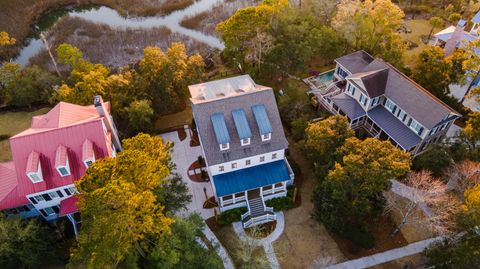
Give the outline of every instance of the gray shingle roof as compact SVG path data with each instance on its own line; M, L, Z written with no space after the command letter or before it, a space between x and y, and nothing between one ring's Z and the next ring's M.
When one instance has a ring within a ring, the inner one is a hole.
M349 79L353 79L357 78L361 80L370 98L372 98L383 95L385 93L387 81L388 80L389 68L382 68L384 69L375 70L359 73L357 73L347 77Z
M452 109L419 85L392 66L380 59L375 59L365 65L365 60L359 60L360 63L353 69L351 77L355 76L355 73L362 73L379 70L388 69L384 95L390 99L424 126L429 129L433 128L438 122L440 122L453 113L459 116L460 114ZM375 88L375 92L383 87L386 79L377 77L379 85L375 86L375 80L368 81L368 87ZM358 51L349 55L357 55L350 57L344 56L341 58L355 59L359 59ZM360 55L366 54L363 50ZM359 69L360 64L364 68Z
M263 89L221 99L217 99L210 101L191 104L200 138L208 165L213 165L266 153L277 150L286 149L288 145L283 129L274 95L272 89ZM210 116L215 113L223 113L225 121L231 140L229 150L221 151L217 142L212 124L210 120ZM240 108L244 110L252 135L251 140L251 144L247 146L241 146L239 137L233 120L232 111ZM259 129L251 108L251 106L262 104L265 106L272 129L271 140L262 142Z
M372 109L368 111L368 116L378 125L398 144L405 150L408 150L419 143L422 139L409 128L405 125L382 106L379 105Z
M370 55L362 50L349 54L336 59L335 61L344 67L352 74L360 72L362 72L363 68L364 68L375 59Z
M362 116L366 114L366 113L359 103L351 97L345 94L346 93L341 93L331 98L332 101L352 120L353 120Z

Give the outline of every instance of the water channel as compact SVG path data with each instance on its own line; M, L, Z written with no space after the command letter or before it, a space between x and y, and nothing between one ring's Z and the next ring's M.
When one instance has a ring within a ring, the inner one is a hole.
M215 48L224 49L223 43L217 38L195 30L185 28L180 25L181 20L186 16L189 16L209 10L215 5L224 0L199 0L190 6L184 9L173 12L167 16L137 17L126 17L122 16L115 10L105 6L95 7L79 7L67 9L61 9L49 12L43 16L34 27L32 36L27 42L28 45L21 49L20 53L14 60L14 62L24 65L28 64L29 59L43 49L44 45L40 37L40 33L46 31L55 24L56 21L65 16L78 17L94 23L105 24L112 27L123 28L142 28L146 29L163 26L168 28L172 31L184 35Z

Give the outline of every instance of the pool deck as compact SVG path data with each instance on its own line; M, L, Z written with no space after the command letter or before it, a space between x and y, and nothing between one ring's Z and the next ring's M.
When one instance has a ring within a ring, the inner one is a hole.
M333 74L335 70L336 69L332 69L327 71L320 74L303 79L304 83L308 85L310 89L309 93L317 92L321 92L322 90L326 89L328 85L332 82L333 82ZM324 77L327 77L327 79L324 79Z

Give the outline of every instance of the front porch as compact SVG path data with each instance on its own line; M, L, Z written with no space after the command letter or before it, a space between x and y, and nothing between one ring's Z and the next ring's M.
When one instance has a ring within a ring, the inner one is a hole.
M236 193L229 195L218 197L219 204L221 212L235 208L247 206L247 202L248 192L252 190L244 190L246 191ZM253 190L258 190L264 200L264 201L275 198L279 197L283 197L287 195L287 188L288 180L283 182L277 183L260 187Z

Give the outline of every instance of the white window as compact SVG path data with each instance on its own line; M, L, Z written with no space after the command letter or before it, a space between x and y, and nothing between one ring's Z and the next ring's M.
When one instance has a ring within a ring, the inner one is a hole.
M37 202L40 202L45 201L44 197L41 195L37 195L33 197Z
M272 159L276 159L277 157L277 153L273 153L272 155Z
M402 110L400 108L398 114L397 112L397 117L399 120L403 122L406 118L406 113Z
M238 168L237 167L237 163L232 163L231 165L232 169Z
M37 183L42 181L42 180L39 174L37 173L29 173L28 176L33 183Z
M260 160L258 161L263 162L265 161L265 157L264 156L260 156Z
M392 100L387 99L385 104L385 108L391 112L392 113L394 113L396 109L396 104L391 101Z
M249 158L247 161L246 159L246 164L247 166L251 164L251 160Z
M250 143L250 138L245 138L247 139L241 139L241 145L243 146L251 144Z
M59 197L59 196L57 192L53 191L54 192L50 192L48 193L52 199L60 198Z
M59 174L63 177L71 175L70 170L68 159L67 158L66 165L64 166L57 166L56 168Z
M421 135L422 131L423 133L423 129L422 125L421 125L415 120L411 119L409 123L409 127L413 130L418 134Z
M266 141L271 139L271 133L266 133L268 134L262 134L261 139L262 137L262 141Z
M67 195L79 194L78 193L78 192L76 188L74 187L69 187L63 190L67 193Z
M228 150L229 148L229 143L223 143L225 144L220 144L220 150Z
M47 215L51 215L56 214L54 210L52 209L54 208L48 207L50 208L46 208L42 209L46 212Z
M354 86L349 83L347 88L347 92L351 94L350 95L354 96L355 92L355 90L356 90Z
M85 160L84 163L86 167L87 168L92 165L94 161L92 160Z
M365 106L367 104L368 98L362 94L360 94L360 103L361 103Z
M224 166L219 166L219 172L223 172L224 170Z

